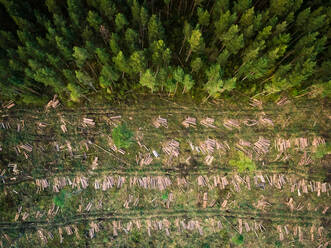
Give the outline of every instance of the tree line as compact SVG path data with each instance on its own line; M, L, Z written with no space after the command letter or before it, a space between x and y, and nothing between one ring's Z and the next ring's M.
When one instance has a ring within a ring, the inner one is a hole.
M258 94L272 94L285 91L294 94L311 91L330 96L331 87L330 34L331 7L329 1L277 0L264 1L254 0L165 0L161 1L119 0L38 0L34 1L12 0L0 0L0 13L3 19L0 25L0 95L2 99L12 99L26 103L42 104L55 93L66 103L79 102L95 97L109 99L123 98L130 92L158 92L176 96L182 94L189 94L207 99L239 93L251 96Z

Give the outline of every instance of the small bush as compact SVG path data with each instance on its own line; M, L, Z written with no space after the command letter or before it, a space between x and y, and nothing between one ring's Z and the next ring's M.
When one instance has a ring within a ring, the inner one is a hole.
M243 235L235 234L237 235L233 236L232 241L235 245L242 245L244 243L244 239Z
M254 171L256 168L256 166L254 162L242 152L240 151L238 151L238 157L237 157L234 159L229 161L229 164L232 166L237 168L239 172L243 172L247 170L250 171Z
M127 128L125 124L123 124L118 126L112 130L112 137L115 144L117 148L128 148L131 144L133 141L132 139L133 135L132 131L131 131Z
M66 202L66 200L69 196L69 192L68 194L65 190L63 190L53 198L53 201L55 205L61 207L59 208L63 208Z

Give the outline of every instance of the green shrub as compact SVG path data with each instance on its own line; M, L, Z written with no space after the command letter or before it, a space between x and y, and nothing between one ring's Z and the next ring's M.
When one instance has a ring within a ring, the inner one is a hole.
M66 202L66 200L69 196L69 193L66 192L66 190L63 190L53 198L53 201L55 205L61 207L59 208L63 208Z
M229 161L229 164L232 166L237 168L239 172L243 172L246 170L250 171L254 171L256 168L256 166L254 162L242 152L240 151L238 151L238 157L237 157L234 159Z
M128 148L131 144L133 141L132 139L133 135L132 131L131 131L127 128L125 124L123 124L118 126L112 130L112 137L115 144L117 148Z
M235 245L239 245L239 246L243 244L244 243L244 239L243 235L237 234L234 236L233 235L232 241Z

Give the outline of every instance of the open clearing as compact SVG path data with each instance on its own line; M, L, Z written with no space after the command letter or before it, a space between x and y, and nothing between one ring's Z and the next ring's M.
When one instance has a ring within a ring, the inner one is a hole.
M295 102L282 98L272 103L263 103L256 100L245 102L241 99L236 105L221 101L200 106L163 99L143 99L134 104L111 106L82 106L74 109L66 109L54 99L46 108L21 108L7 104L2 106L0 124L0 185L1 189L0 212L0 246L5 247L38 247L42 244L49 247L156 247L173 247L175 243L181 247L217 247L240 243L240 239L245 239L245 247L328 247L330 218L330 157L328 153L331 109L327 101L308 100ZM112 137L112 130L123 123L134 134L129 148L117 148Z

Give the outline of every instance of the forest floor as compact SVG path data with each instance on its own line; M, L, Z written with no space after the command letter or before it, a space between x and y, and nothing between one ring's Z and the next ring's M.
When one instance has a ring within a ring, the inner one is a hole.
M134 103L114 105L81 106L71 109L65 108L54 99L46 108L26 108L18 106L2 105L0 121L0 245L7 248L9 243L17 247L38 247L42 244L48 247L178 247L223 247L241 245L247 247L327 247L330 240L330 196L330 129L331 109L328 100L289 100L283 97L267 104L257 100L217 101L202 105L158 97L141 99ZM117 148L112 138L112 131L116 126L124 124L133 132L133 139L129 148Z

